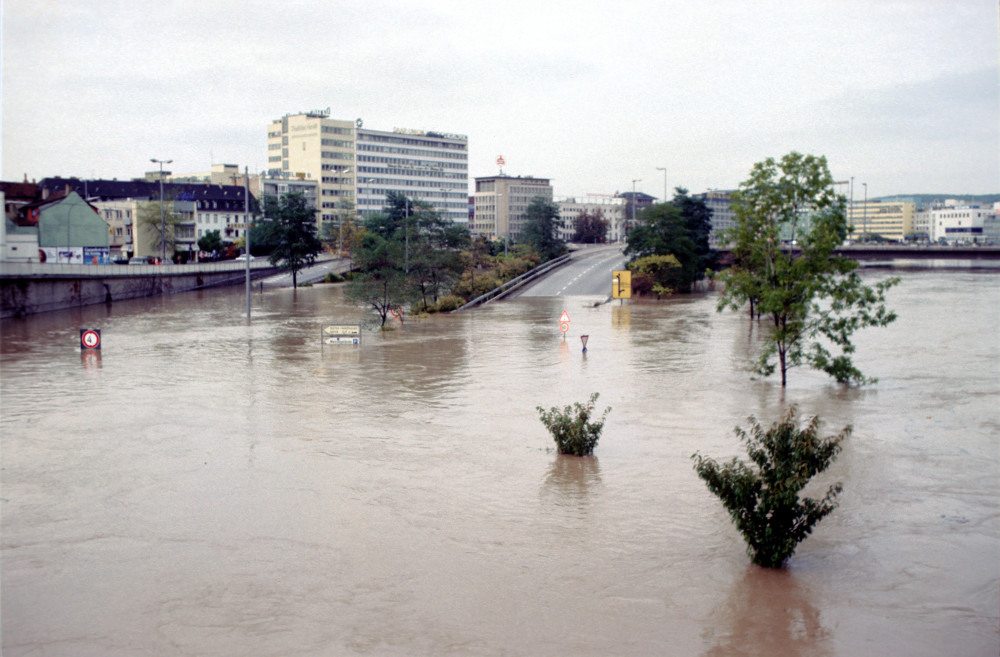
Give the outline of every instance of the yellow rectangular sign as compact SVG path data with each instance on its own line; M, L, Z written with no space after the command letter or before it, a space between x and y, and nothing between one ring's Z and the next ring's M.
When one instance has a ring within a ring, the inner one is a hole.
M631 299L631 271L627 270L617 270L613 272L612 297L618 299Z

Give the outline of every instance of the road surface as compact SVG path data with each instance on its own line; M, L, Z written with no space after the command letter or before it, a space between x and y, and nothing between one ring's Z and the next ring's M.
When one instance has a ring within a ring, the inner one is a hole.
M626 259L622 252L622 245L602 245L581 248L573 253L570 263L526 287L519 293L512 296L541 297L588 296L610 297L612 287L612 271L624 269Z

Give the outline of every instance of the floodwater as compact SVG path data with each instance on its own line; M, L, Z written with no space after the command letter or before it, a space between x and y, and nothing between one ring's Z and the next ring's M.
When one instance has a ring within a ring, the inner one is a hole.
M254 294L254 318L248 325L242 290L213 290L42 315L2 322L2 494L2 648L4 656L553 655L984 656L1000 653L1000 332L1000 275L914 271L889 293L898 322L857 336L857 364L879 383L847 390L816 373L793 369L785 392L774 380L755 381L742 368L758 337L744 315L716 312L713 295L646 304L593 306L594 298L523 298L458 315L411 319L391 332L366 331L361 346L321 344L321 325L362 319L332 285ZM752 414L769 424L794 402L805 416L821 415L825 436L853 424L854 433L815 491L842 480L841 504L798 549L785 570L769 571L751 565L727 515L692 470L694 451L724 459L741 453L732 429ZM535 409L585 400L594 391L611 411L594 458L557 456ZM101 328L102 351L80 353L80 328ZM565 342L557 324L564 309L572 322Z

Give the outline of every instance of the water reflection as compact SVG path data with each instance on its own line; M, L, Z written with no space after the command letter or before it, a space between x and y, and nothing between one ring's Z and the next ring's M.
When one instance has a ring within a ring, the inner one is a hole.
M749 566L743 575L731 589L724 603L714 613L703 637L713 646L704 653L704 657L724 657L757 655L771 657L820 657L831 654L829 643L829 633L822 625L820 612L810 599L809 592L798 582L794 572Z
M557 504L581 507L589 502L594 489L601 485L601 473L599 459L594 456L579 457L565 454L557 454L551 463L544 482L543 493Z

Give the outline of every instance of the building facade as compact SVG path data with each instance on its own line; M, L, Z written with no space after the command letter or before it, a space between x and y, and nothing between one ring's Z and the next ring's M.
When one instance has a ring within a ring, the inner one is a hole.
M429 203L446 219L464 224L468 221L468 138L464 135L397 128L390 132L367 129L360 126L357 132L356 153L357 177L357 212L362 217L381 212L385 205L387 193L393 192L405 194L408 198Z
M305 179L317 181L317 226L320 235L329 234L338 228L354 211L356 194L355 181L355 155L356 125L354 120L331 119L327 110L287 115L271 123L267 133L268 177L299 176Z
M931 229L930 236L932 241L951 243L981 243L985 241L984 230L987 220L995 215L993 209L986 209L975 206L960 206L931 210Z
M268 177L296 177L317 182L317 222L321 235L333 233L352 215L367 216L383 210L388 192L400 192L412 199L428 202L445 218L464 224L467 220L468 174L468 139L465 135L408 129L385 131L364 128L361 120L331 119L329 109L288 115L272 122L268 129Z
M735 214L731 206L734 190L710 190L704 193L692 195L693 198L702 200L711 213L711 231L709 237L711 247L718 247L725 246L725 233L736 225Z
M854 230L853 235L855 239L863 240L877 235L884 239L892 241L900 241L914 233L914 220L916 212L916 203L908 201L869 201L849 203L847 207L847 222Z
M541 178L499 175L475 179L474 214L470 232L474 235L481 235L493 239L510 239L516 241L526 221L527 208L535 197L540 197L551 203L553 197L553 191L549 179Z
M587 214L593 216L599 214L601 218L608 222L607 242L621 242L625 240L625 212L627 205L626 200L619 196L590 194L584 197L565 198L557 202L561 220L561 225L559 237L564 241L571 241L575 233L575 221L580 215Z

